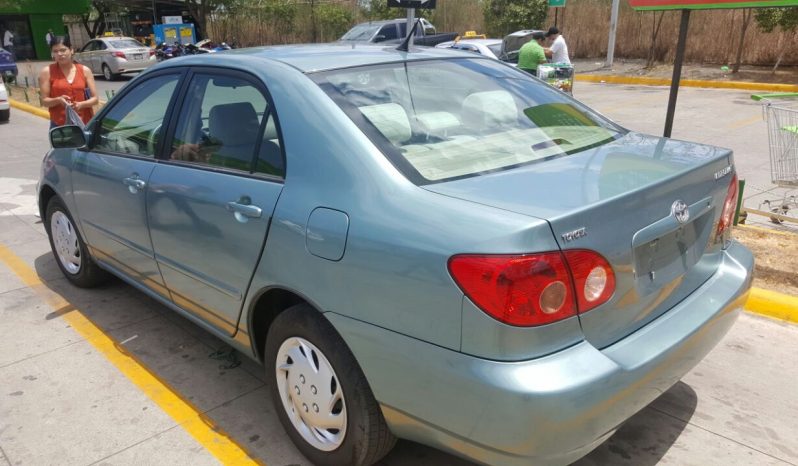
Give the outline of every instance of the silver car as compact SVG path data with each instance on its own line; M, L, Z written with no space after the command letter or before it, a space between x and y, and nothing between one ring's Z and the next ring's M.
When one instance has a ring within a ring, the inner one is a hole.
M126 37L108 37L91 40L75 55L75 60L79 63L89 67L94 75L101 75L107 80L115 80L123 73L141 71L157 63L154 51L132 38Z

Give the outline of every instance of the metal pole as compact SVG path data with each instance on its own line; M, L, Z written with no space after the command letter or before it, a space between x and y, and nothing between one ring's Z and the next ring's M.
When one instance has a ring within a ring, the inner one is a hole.
M407 11L406 37L410 35L415 18L415 8L408 8ZM408 44L408 48L413 45L413 37L410 37Z
M674 66L666 117L664 132L664 137L671 137L671 133L672 129L676 103L682 67L686 46L686 42L689 22L690 10L685 8L682 12L679 35Z
M611 16L607 57L605 65L610 68L613 66L617 27L620 0L613 0L611 10Z
M156 0L152 0L153 18L153 25L154 25L158 24L157 19Z

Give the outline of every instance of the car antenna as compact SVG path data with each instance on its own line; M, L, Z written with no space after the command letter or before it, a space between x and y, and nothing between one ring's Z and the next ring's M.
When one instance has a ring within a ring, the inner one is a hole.
M421 17L419 17L414 24L408 35L405 39L396 49L396 50L405 52L409 52L409 43L411 39L414 35L417 27L421 20Z

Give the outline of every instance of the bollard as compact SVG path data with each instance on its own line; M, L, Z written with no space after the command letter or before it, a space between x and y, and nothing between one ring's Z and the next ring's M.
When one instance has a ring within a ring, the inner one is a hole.
M734 218L733 225L736 226L738 225L740 217L740 210L742 205L744 189L745 185L745 180L741 178L738 182L738 196Z

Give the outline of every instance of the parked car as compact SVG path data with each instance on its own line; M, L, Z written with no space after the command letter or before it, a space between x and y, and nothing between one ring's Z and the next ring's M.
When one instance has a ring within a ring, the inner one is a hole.
M155 51L132 38L126 37L104 37L89 41L80 51L75 54L75 61L89 67L94 75L101 75L107 80L114 80L124 73L143 71L156 63Z
M518 60L518 53L523 45L532 40L533 33L538 32L544 32L546 31L534 30L520 30L509 34L504 37L499 56L500 60L513 64L517 64Z
M464 39L453 41L447 41L434 46L438 48L461 50L480 54L493 59L499 59L501 52L503 40L499 39L480 38L478 39Z
M9 95L4 83L2 79L0 79L0 122L5 122L9 121L10 117L10 108Z
M0 80L13 81L16 77L18 73L18 69L16 63L12 54L4 49L0 47Z
M340 42L353 43L400 43L407 35L407 19L395 19L391 20L375 21L357 24L341 37ZM424 18L420 18L420 25L415 29L414 40L415 45L434 46L441 42L453 40L457 37L458 33L437 33L435 27Z
M85 132L72 125L53 129L38 188L38 204L58 267L76 287L94 287L111 272L263 364L277 414L290 438L316 464L361 465L374 463L392 448L397 437L420 442L478 462L501 465L568 464L606 440L625 421L671 387L721 340L739 315L751 283L753 255L730 237L737 195L737 178L731 150L631 132L514 67L473 54L426 48L404 53L385 46L330 45L276 47L168 60L131 81L93 118Z

